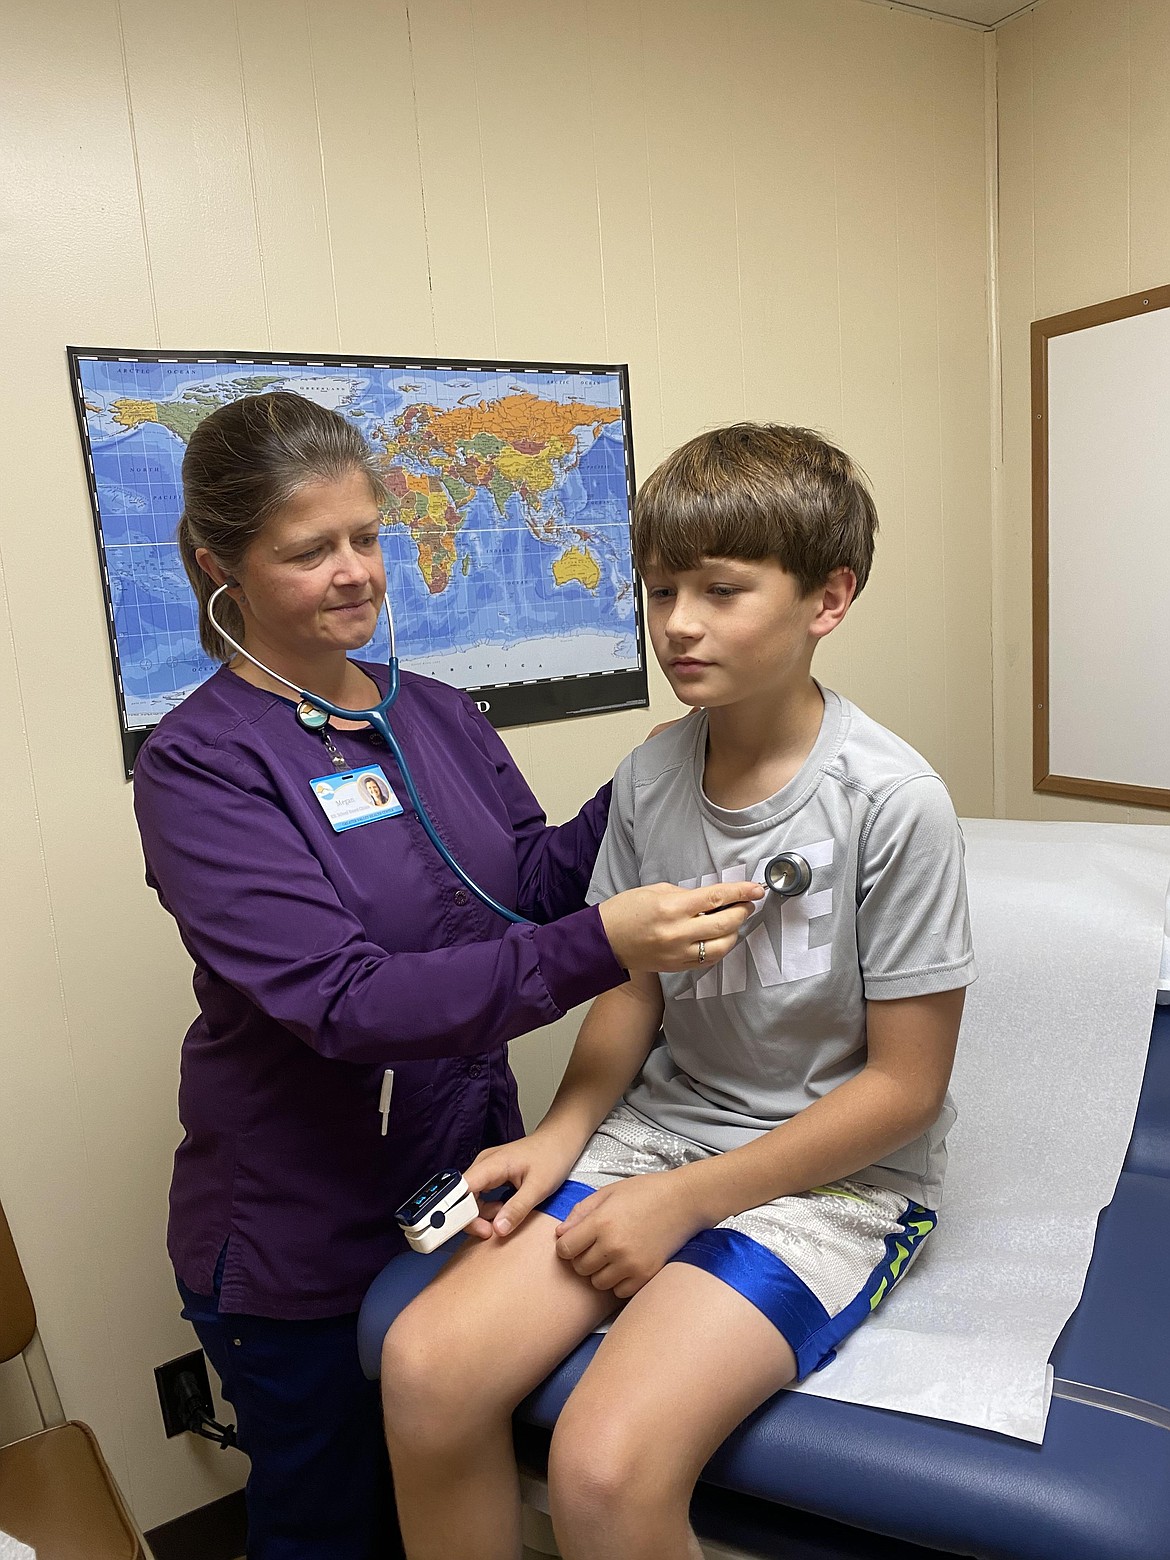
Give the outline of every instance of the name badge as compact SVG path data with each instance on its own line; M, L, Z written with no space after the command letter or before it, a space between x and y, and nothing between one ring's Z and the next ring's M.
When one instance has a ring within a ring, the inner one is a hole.
M402 814L403 809L380 765L374 764L360 769L327 775L310 781L312 791L335 832L340 832L372 822Z

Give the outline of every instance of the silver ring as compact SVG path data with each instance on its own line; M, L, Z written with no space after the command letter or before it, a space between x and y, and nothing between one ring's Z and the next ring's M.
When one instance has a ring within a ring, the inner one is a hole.
M705 942L700 939L698 946L698 963L701 964L705 962L706 954Z

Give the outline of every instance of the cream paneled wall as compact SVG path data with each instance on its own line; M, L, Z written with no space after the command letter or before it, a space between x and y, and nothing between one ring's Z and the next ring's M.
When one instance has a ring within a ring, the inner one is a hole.
M1047 0L1042 6L998 30L999 170L999 278L1003 403L1003 450L995 541L995 619L997 811L1015 817L1166 823L1167 813L1043 795L1032 791L1030 389L1029 322L1170 282L1170 5L1163 0ZM1097 622L1086 603L1086 633L1125 633L1125 623ZM1137 589L1143 560L1134 560Z
M986 814L992 807L990 446L983 38L976 32L852 0L412 0L207 0L197 8L161 0L6 0L0 40L0 115L5 197L0 476L0 723L7 734L0 1042L0 1190L24 1256L67 1410L93 1423L145 1527L236 1487L244 1466L186 1438L163 1441L150 1368L189 1347L162 1247L180 1037L192 1013L188 965L172 925L146 890L119 749L98 570L66 371L64 344L629 361L639 471L700 428L746 415L819 425L857 455L872 476L884 525L874 582L820 664L827 678L917 745L947 776L961 810ZM654 709L510 732L507 739L552 815L567 816L673 702L655 669ZM550 1097L579 1014L514 1047L529 1113ZM22 1428L29 1408L11 1369L0 1373L0 1434Z

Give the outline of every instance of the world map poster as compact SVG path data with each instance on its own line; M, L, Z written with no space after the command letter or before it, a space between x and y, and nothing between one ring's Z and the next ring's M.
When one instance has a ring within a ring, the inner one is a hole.
M70 368L97 534L127 770L150 728L216 669L200 647L194 601L175 538L182 505L181 466L189 436L207 414L242 396L288 389L334 409L359 429L378 459L387 491L381 535L401 666L464 688L500 728L648 704L644 639L630 548L633 465L626 367L133 351L70 347ZM385 621L359 659L386 658Z

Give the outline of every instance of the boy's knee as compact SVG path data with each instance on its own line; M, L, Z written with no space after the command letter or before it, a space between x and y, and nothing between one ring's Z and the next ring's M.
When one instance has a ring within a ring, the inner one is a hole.
M636 1523L649 1509L674 1498L673 1479L660 1477L653 1459L647 1459L644 1437L631 1433L617 1421L574 1412L570 1401L559 1418L550 1447L548 1471L550 1498L555 1522L566 1533L575 1527L590 1528L599 1524L613 1532Z
M381 1360L381 1391L387 1431L390 1436L409 1437L418 1445L447 1446L467 1440L486 1420L511 1411L500 1403L500 1394L482 1348L460 1330L454 1336L435 1308L417 1300L399 1315L384 1339Z
M428 1323L425 1307L411 1305L395 1320L384 1339L381 1358L381 1384L383 1405L388 1428L419 1433L428 1420L441 1424L453 1406L455 1393L460 1384L449 1353L441 1347L438 1328Z

